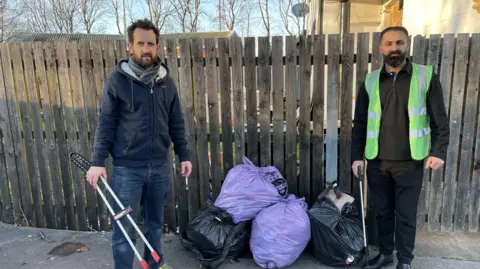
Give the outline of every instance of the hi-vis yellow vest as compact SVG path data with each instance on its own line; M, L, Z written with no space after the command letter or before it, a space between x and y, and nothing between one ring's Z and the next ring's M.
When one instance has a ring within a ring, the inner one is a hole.
M428 156L430 145L430 134L429 119L427 112L426 98L432 75L432 66L419 65L412 63L412 76L410 86L408 105L409 125L409 143L413 160L422 160ZM379 81L381 69L378 69L367 74L365 84L369 97L367 129L367 135L365 153L366 159L373 159L377 157L378 153L378 140L380 131L381 115L382 110L381 106L379 86Z

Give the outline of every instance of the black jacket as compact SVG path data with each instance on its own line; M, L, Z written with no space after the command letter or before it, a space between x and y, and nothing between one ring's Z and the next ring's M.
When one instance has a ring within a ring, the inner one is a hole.
M389 160L412 160L411 156L409 140L409 131L408 102L412 69L411 63L407 58L407 63L403 69L397 74L391 74L383 67L380 74L380 93L382 113L379 142L379 150L378 159ZM449 140L449 121L444 103L442 87L437 75L433 74L427 94L427 112L430 118L431 138L431 150L430 155L441 159L445 161L446 157ZM355 111L354 124L352 142L352 160L362 160L364 155L368 114L369 97L365 87L365 82L363 82L357 96Z
M138 167L152 165L161 165L167 162L168 151L171 141L173 141L175 151L179 158L180 162L187 161L190 157L185 136L183 115L175 83L168 74L168 68L163 63L152 89L139 81L125 59L117 65L116 69L107 79L104 86L101 106L98 123L95 134L94 148L91 165L96 166L104 166L104 161L110 153L113 158L113 165L120 166Z

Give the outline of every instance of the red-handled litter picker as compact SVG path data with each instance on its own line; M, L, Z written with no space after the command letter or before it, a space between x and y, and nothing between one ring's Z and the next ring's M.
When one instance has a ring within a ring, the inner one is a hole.
M100 188L96 187L95 188L108 208L111 214L117 223L134 252L136 256L140 262L143 269L148 269L149 267L146 261L141 256L128 235L120 221L120 219L126 216L140 236L143 241L150 251L152 256L157 263L160 261L160 257L152 247L148 241L138 227L130 215L132 211L131 207L129 205L126 209L110 187L105 178L101 177L102 182L115 200L121 209L121 211L116 214L106 198L104 194ZM84 172L87 173L90 166L90 163L84 157L77 153L71 153L70 156L71 161Z

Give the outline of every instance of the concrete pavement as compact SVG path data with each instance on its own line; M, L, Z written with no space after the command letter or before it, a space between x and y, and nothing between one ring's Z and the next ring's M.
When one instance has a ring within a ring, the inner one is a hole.
M0 223L0 269L108 269L113 268L110 239L111 233L95 232L82 232L16 227ZM417 237L416 258L411 266L416 269L480 269L480 234L422 234ZM199 268L199 263L193 253L185 251L175 235L167 234L164 238L163 250L166 261L175 269L192 269ZM48 255L51 249L65 242L77 242L88 246L90 250L83 252L77 252L65 257ZM322 265L306 252L292 265L287 268L310 269L322 269L331 268ZM226 260L218 269L260 269L252 259L242 259L238 262L232 263ZM135 269L141 268L135 260L134 265ZM138 243L139 250L142 244ZM376 255L372 251L371 256Z

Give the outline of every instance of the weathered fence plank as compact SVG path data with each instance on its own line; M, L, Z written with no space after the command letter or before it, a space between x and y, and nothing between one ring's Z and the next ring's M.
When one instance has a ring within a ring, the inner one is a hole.
M210 164L211 174L212 194L212 198L214 201L219 194L221 189L222 180L220 150L220 126L219 122L220 116L218 94L219 93L218 86L218 72L216 64L216 45L214 39L205 39L206 61L206 72L208 99L209 126L210 148Z
M372 36L372 52L371 69L372 71L376 69L381 68L383 64L383 57L382 53L378 49L381 43L380 37L380 33L373 33Z
M40 103L37 93L38 93L36 85L34 64L33 60L32 47L32 43L21 43L24 66L26 85L26 93L28 96L31 113L31 120L33 124L36 155L36 160L38 164L39 177L30 180L36 184L32 184L32 193L34 206L39 206L35 209L36 215L36 226L44 229L46 223L48 228L54 228L53 217L53 203L51 193L50 176L49 178L47 163L42 124Z
M107 77L115 70L116 66L115 60L116 60L115 42L112 40L105 40L104 45L103 54L105 69L105 74Z
M198 169L198 182L200 198L200 203L204 203L209 197L210 190L209 175L209 169L208 162L204 161L208 159L208 151L206 111L205 103L206 93L205 71L203 65L203 57L202 53L203 43L201 39L191 39L191 46L193 66L193 74L195 110L196 128L197 136L196 147L198 147L198 161L197 165Z
M467 80L468 84L465 90L465 100L463 114L463 130L461 134L461 145L459 158L460 160L458 177L457 182L457 188L454 225L454 232L464 232L466 222L466 218L470 211L470 207L473 203L470 196L474 196L475 189L470 188L472 184L471 180L472 158L474 146L475 130L475 124L478 108L478 91L480 79L480 34L474 34L471 39L470 58L468 61L468 76ZM474 215L469 215L471 219Z
M257 115L257 101L256 84L257 78L255 59L255 37L247 37L244 42L245 42L244 48L245 66L245 81L246 95L247 127L247 133L246 137L247 143L247 155L250 161L259 166L258 138L257 127L258 116ZM222 111L223 114L223 108Z
M324 139L325 97L325 35L318 35L314 37L312 47L314 60L313 61L313 82L312 105L312 117L313 127L311 140L312 146L312 199L310 203L324 190L324 183L325 179L324 174Z
M47 153L45 157L48 161L48 170L50 171L51 185L51 193L47 190L49 194L53 196L54 216L52 220L47 220L47 227L49 226L49 222L53 223L55 229L65 229L65 219L64 198L62 192L62 184L58 156L58 146L56 142L54 125L55 121L52 104L56 101L50 101L49 92L49 85L48 85L43 47L42 43L38 42L33 45L35 63L36 79L40 94L40 104L42 108L44 129L45 129L46 147ZM43 195L46 195L44 191Z
M9 89L5 87L3 73L4 75L3 64L0 64L0 89L0 115L4 115L0 121L0 129L2 133L3 142L2 147L2 151L3 155L0 159L0 166L5 170L4 174L5 176L0 185L2 198L3 212L3 221L6 223L13 224L17 222L20 216L15 214L20 214L20 194L18 174L17 174L14 148L14 144L12 136L11 128L13 128L9 115L8 106L8 96L10 95ZM3 51L0 51L1 55L3 59Z
M51 114L49 100L45 100L45 104L43 107L41 100L43 99L42 94L45 90L41 87L46 87L45 78L45 64L43 57L37 61L36 56L37 52L37 48L36 44L30 44L26 43L22 46L23 50L23 56L25 68L27 71L26 75L27 81L27 85L30 90L30 103L32 107L32 113L34 121L35 137L35 141L37 146L38 166L40 174L40 180L42 189L43 207L45 214L45 219L47 228L56 228L55 223L54 204L52 194L52 183L56 174L48 173L49 169L56 172L58 168L53 168L49 167L50 158L56 155L50 156L50 147L56 147L51 138L53 128L48 129L47 120L51 125ZM43 132L42 121L45 125L45 140L43 136ZM43 54L43 49L38 50ZM42 70L40 75L38 70ZM34 73L37 69L37 74Z
M167 207L174 207L178 206L178 225L180 233L184 233L187 226L188 220L187 197L186 183L186 179L181 176L178 158L175 157L175 171L172 171L172 175L170 183L171 189L170 187L169 194L170 200L177 198L172 202L167 202ZM174 81L177 87L177 92L180 97L181 95L181 91L179 79L179 71L177 57L177 46L175 40L166 40L166 44L167 64L170 71L169 74ZM167 221L170 223L169 226L173 226L174 219ZM172 229L173 227L169 228Z
M425 223L426 206L427 200L426 193L429 187L429 181L430 169L424 169L423 182L418 201L417 212L417 223L416 225L418 230L421 231L423 230ZM418 35L414 37L413 52L412 62L423 65L425 60L425 51L426 41L424 36Z
M170 181L169 184L169 190L166 203L165 214L165 221L170 232L177 232L177 227L176 203L177 199L176 194L176 181L177 176L176 176L173 164L175 155L173 149L173 145L172 142L168 150L169 154L167 161L169 168ZM166 64L166 60L165 49L167 41L163 39L159 39L159 43L161 50L158 54L162 62ZM175 72L175 77L174 82L177 87L178 83L178 67L173 72ZM173 80L172 70L169 67L169 75ZM177 62L175 62L175 67L177 67Z
M198 169L196 159L196 147L194 123L194 107L192 78L191 67L192 69L190 50L191 48L189 39L181 39L179 41L181 58L180 71L181 97L183 113L185 121L185 134L192 157L192 170L191 174L188 178L188 217L190 221L197 213L199 209L199 203L198 198L199 188L197 178L197 171Z
M102 97L106 78L103 60L103 54L101 44L100 42L96 42L90 41L91 57L93 63L94 83L95 86L94 91L96 97L96 101L95 114L98 120L98 115L100 111ZM108 220L108 216L104 213L106 212L106 207L101 197L97 191L96 201L100 201L97 209L101 215L101 224ZM108 184L112 184L112 173L113 168L110 157L105 160L105 165L107 172L107 176L106 180ZM98 186L106 195L109 200L113 202L109 194L103 184L99 184ZM94 138L96 126L92 130L91 138ZM120 45L123 45L122 54L125 51L124 42L120 42ZM94 139L91 143L93 147L93 144Z
M259 74L258 83L259 104L258 108L260 113L259 119L260 129L259 137L260 147L260 166L267 166L271 165L271 152L270 119L270 95L271 91L270 84L270 70L269 66L270 48L269 39L266 37L258 37L258 76Z
M5 98L7 101L8 112L12 135L13 147L13 153L15 156L15 160L18 173L18 181L12 181L12 188L18 189L18 201L12 201L15 203L19 203L18 206L14 205L14 209L15 217L21 218L23 222L25 217L30 224L33 216L32 206L30 196L30 189L28 179L27 160L26 160L22 138L21 121L21 116L18 110L18 103L16 99L16 94L14 78L14 74L12 70L12 58L9 50L9 46L3 44L1 47L2 60L4 75L4 83L7 94Z
M63 195L64 199L66 218L66 224L62 223L62 228L75 229L75 220L73 200L73 190L70 184L71 179L70 174L69 163L67 149L67 141L65 135L64 115L63 114L61 98L61 92L58 81L58 73L56 61L55 45L52 41L44 44L45 48L45 56L47 71L47 76L48 86L50 90L50 98L51 98L55 127L55 136L57 143L58 155L61 173L61 183L57 186L52 186L56 194ZM55 190L56 187L61 187L62 189ZM60 220L57 218L57 227Z
M234 126L234 143L235 165L241 164L243 163L242 159L245 155L245 142L244 105L243 82L242 49L242 45L240 37L232 37L230 40L229 49L231 60L232 58L232 90L233 96Z
M296 139L297 135L296 104L296 83L297 73L296 68L297 52L296 39L292 36L287 36L285 44L286 45L285 54L285 86L286 108L286 128L285 137L287 138L285 142L285 148L286 178L288 185L289 192L294 194L299 195L298 187L297 168L297 144ZM247 107L251 101L247 99Z
M0 143L0 177L5 180L0 180L0 195L1 199L0 216L0 221L10 224L14 224L13 217L13 213L10 196L10 190L7 178L7 169L5 159L6 153L4 149L3 143ZM4 131L9 131L8 129Z
M115 63L116 57L117 59L115 48L115 43L111 40L107 40L104 44L105 48L103 51L103 57L105 60L104 70L105 72L105 77L107 77L114 71L116 67ZM103 230L108 227L109 217L109 213L106 206L102 201L98 205L98 215L100 223L100 229ZM105 161L105 165L107 170L107 182L111 183L111 181L113 166L112 158L108 157ZM109 192L103 192L106 194L107 198L113 201ZM92 131L91 125L91 133L93 135L94 127ZM89 143L93 146L93 140ZM102 190L105 189L102 185ZM92 189L89 186L88 190ZM97 52L98 49L94 47ZM96 90L102 90L101 88ZM96 112L94 109L92 112ZM121 43L125 44L124 42ZM97 115L98 113L94 114Z
M326 167L328 167L326 174L326 181L330 183L337 180L338 134L338 107L339 71L340 35L336 34L328 35L328 66L327 111L326 142Z
M176 206L177 196L176 185L178 184L176 179L177 177L176 172L173 165L175 159L175 154L173 150L173 145L172 142L168 150L169 154L167 158L169 169L170 180L169 185L169 190L167 199L166 203L165 214L165 221L170 232L177 232L177 228L178 226L177 221ZM167 40L160 38L159 43L160 49L161 49L158 55L160 58L161 62L166 64L166 53L165 51ZM177 87L178 83L178 68L174 70L176 71L174 82ZM172 71L169 67L169 76L173 78L171 73ZM177 63L175 60L175 67L177 67ZM176 57L173 58L176 59Z
M428 220L427 231L432 232L437 230L438 226L443 194L441 190L443 178L444 167L440 168L442 169L431 171L430 189L428 197L428 210L427 212L428 216ZM438 74L439 66L439 60L441 41L441 35L430 35L427 64L432 65L436 74ZM445 91L445 86L443 86L443 91ZM447 107L448 110L448 103L446 103Z
M298 128L299 134L300 158L300 164L299 193L300 197L305 197L306 201L310 201L311 191L310 187L311 185L311 161L310 138L311 134L310 129L311 113L310 109L311 101L310 95L311 63L311 59L312 41L310 37L301 36L299 44L300 52L300 75L298 79L300 80L300 116Z
M72 152L78 152L79 147L78 146L75 122L75 117L74 113L72 91L69 78L70 78L70 71L68 66L67 51L68 42L59 41L61 42L55 42L58 65L59 84L63 110L65 118L65 123L67 135L67 151L64 151L61 157L69 160L69 154ZM64 187L67 183L73 192L66 192L66 195L70 195L75 202L76 211L78 218L78 224L75 229L85 230L86 226L85 217L85 207L83 182L85 177L82 174L79 169L74 166L70 166L72 162L68 161L68 166L71 170L72 176L69 180L64 181ZM92 225L94 229L98 229L98 225ZM74 225L77 225L74 218Z
M123 60L127 60L128 58L128 54L127 43L124 41L117 41L116 46L117 44L117 51L119 52L117 55L117 59L118 61Z
M450 232L452 228L454 214L455 204L457 188L457 160L459 152L460 138L462 127L462 116L464 96L464 87L466 78L468 61L469 34L457 34L455 64L452 91L452 97L450 113L450 139L447 154L446 167L444 183L444 190L442 211L441 232Z
M340 139L339 162L340 162L338 175L339 185L342 190L351 193L352 170L351 167L352 162L351 157L351 147L352 143L351 139L352 135L352 107L353 85L353 68L355 36L352 33L345 36L342 43L342 76L340 100Z
M232 128L232 116L231 91L231 84L229 62L229 48L228 39L218 39L219 60L220 80L221 110L222 136L223 161L224 177L225 178L229 171L233 167Z
M272 98L273 114L272 118L273 128L273 135L272 139L273 149L272 147L273 165L285 176L284 135L284 77L283 54L283 37L279 36L272 37Z
M474 156L474 166L471 183L471 193L469 207L469 215L468 219L469 223L469 232L479 232L480 204L480 144L480 124L477 123L480 119L480 109L477 109L476 113L477 117L476 116L477 121L476 140ZM479 39L477 35L475 35L475 39ZM478 50L477 52L477 58L478 56Z
M83 155L87 158L90 158L93 147L95 131L97 124L97 113L96 92L93 79L93 65L91 59L90 48L89 41L83 40L79 42L80 57L82 61L82 68L81 68L83 80L83 85L84 97L87 108L87 116L86 127L88 125L90 141L86 149L87 155ZM93 187L87 183L85 187L86 194L87 214L89 220L89 224L97 218L97 204ZM99 213L101 219L106 220L106 216L100 212ZM98 204L99 208L103 204L103 200L98 200ZM101 227L102 231L105 228Z
M78 153L85 157L90 156L91 152L88 137L88 128L85 108L85 104L81 70L80 68L79 49L78 42L70 42L68 50L68 59L70 63L70 81L72 89L73 105L71 109L74 114L76 121L76 127L78 134L77 147ZM83 213L78 215L79 230L88 230L87 225L92 225L92 227L98 227L98 220L97 211L90 210L82 220L82 214L86 214L87 208L85 202L84 195L86 187L91 190L93 188L86 181L86 175L81 172L79 180L76 184L75 188L78 189L82 196L75 199L81 199L80 207L75 208L77 212ZM72 166L72 169L79 171L78 167Z
M356 74L355 96L355 100L362 85L368 72L369 57L369 53L370 33L359 33L357 37ZM357 178L353 178L352 183L352 193L357 201L359 200L359 194L360 190L359 181ZM366 194L369 193L365 191L366 187L366 181L363 182L364 185L362 189ZM361 207L360 203L356 203L359 208ZM356 161L355 159L351 162ZM365 208L360 209L364 210Z
M24 139L27 166L28 178L25 178L24 184L21 191L24 192L26 197L31 204L27 205L25 200L22 201L22 205L26 208L26 215L29 219L30 225L36 226L36 219L39 218L44 219L43 212L41 205L41 195L38 180L38 175L36 165L36 156L34 144L34 140L32 126L32 117L29 110L29 103L28 101L26 84L24 74L24 68L20 65L13 65L13 71L17 96L17 101L20 111L21 126L23 130L23 141ZM10 51L13 62L22 62L22 58L20 44L12 44L10 47ZM40 225L45 224L41 221ZM30 214L29 210L33 210Z

